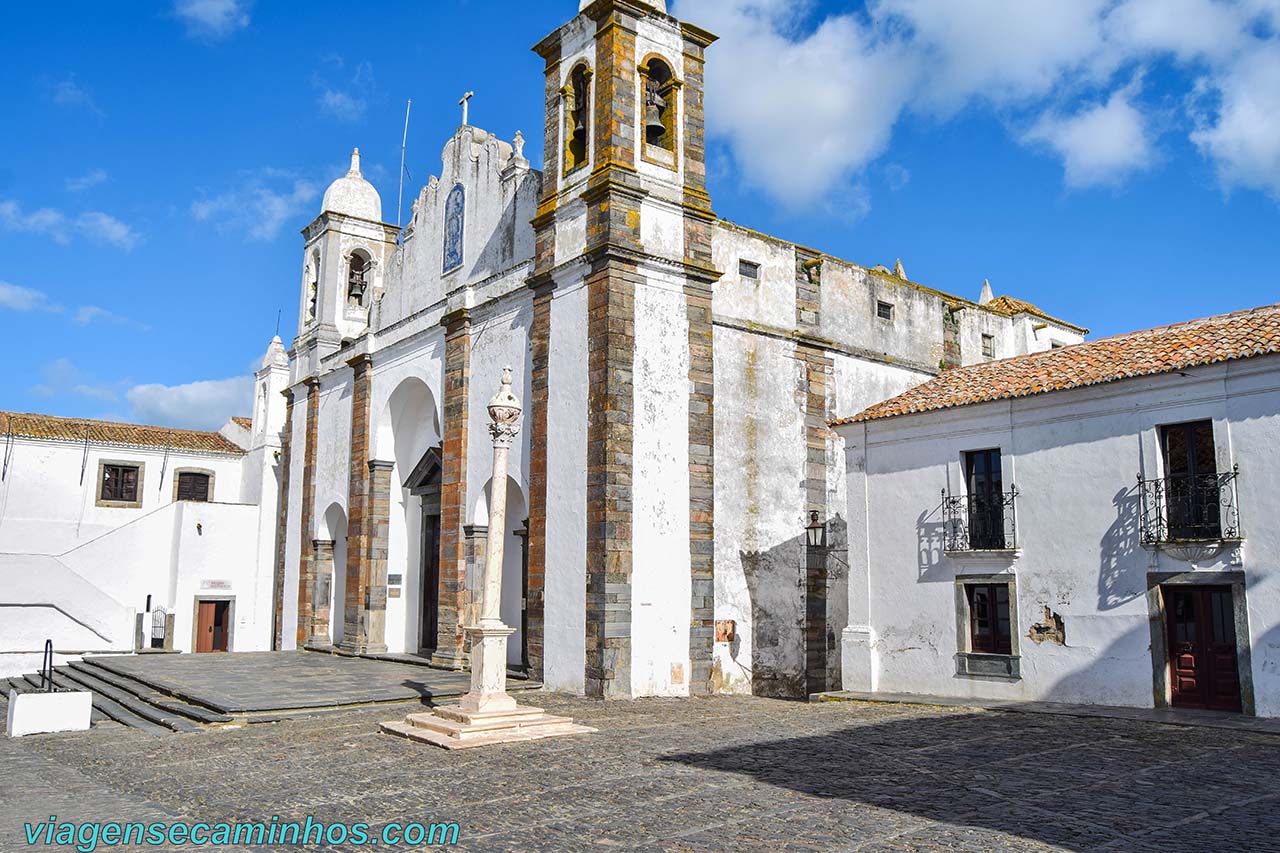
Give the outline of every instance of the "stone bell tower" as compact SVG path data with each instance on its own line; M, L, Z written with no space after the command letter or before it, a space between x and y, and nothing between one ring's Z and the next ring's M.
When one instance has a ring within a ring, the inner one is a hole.
M544 184L536 219L533 340L531 503L529 540L530 620L541 619L544 598L585 594L582 656L568 662L546 659L547 682L596 696L683 695L710 692L713 633L713 452L711 287L721 274L712 268L711 231L715 219L706 190L703 112L703 56L715 36L667 15L665 2L583 0L578 16L533 48L546 61ZM583 526L557 490L576 481ZM583 671L577 684L557 674L576 665ZM548 503L548 481L558 488Z

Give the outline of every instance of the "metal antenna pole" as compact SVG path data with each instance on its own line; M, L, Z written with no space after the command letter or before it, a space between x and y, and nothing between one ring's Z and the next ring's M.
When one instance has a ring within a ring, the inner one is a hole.
M412 102L410 98L407 102L404 128L404 132L402 140L402 154L400 167L399 184L399 191L397 207L397 228L401 226L403 192L408 127L410 112Z

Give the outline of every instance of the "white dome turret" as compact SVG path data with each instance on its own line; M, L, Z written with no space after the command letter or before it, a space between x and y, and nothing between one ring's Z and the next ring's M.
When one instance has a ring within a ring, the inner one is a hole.
M362 175L360 169L360 154L357 147L351 155L351 167L346 175L333 182L325 192L322 206L324 212L332 212L377 222L382 222L381 200L377 191Z

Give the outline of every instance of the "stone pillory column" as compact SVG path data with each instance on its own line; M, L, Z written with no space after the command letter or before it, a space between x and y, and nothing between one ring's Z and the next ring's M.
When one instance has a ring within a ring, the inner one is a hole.
M511 389L512 370L506 367L501 388L488 405L494 449L486 561L477 591L479 599L477 623L465 629L471 639L471 689L456 705L437 707L433 713L410 714L405 721L382 723L382 731L453 749L595 731L573 723L571 719L546 715L541 709L518 705L506 691L507 639L513 631L501 621L500 611L505 522L507 472L509 449L519 432L520 404Z

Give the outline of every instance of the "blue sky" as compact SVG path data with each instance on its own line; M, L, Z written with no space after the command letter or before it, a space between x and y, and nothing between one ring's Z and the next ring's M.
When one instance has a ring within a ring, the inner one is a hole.
M1103 335L1277 301L1280 255L1280 0L878 0L872 1L680 0L672 11L723 36L708 54L709 181L717 213L729 219L867 265L902 259L913 280L975 299L983 281ZM408 158L415 188L438 168L440 147L459 122L457 98L473 89L472 122L509 139L520 128L536 167L541 150L541 63L528 48L576 12L576 0L284 4L235 0L157 0L147 3L20 4L6 11L0 83L7 95L0 149L0 313L9 355L0 382L0 408L206 427L249 407L247 375L277 327L287 344L294 332L301 247L298 231L318 213L319 197L357 144L393 222L404 100L414 99Z

